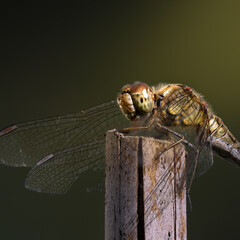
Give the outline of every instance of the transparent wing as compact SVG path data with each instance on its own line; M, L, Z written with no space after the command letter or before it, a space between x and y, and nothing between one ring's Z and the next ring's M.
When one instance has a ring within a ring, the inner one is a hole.
M86 144L83 144L77 147L76 147L50 154L39 161L36 166L32 168L27 177L25 181L25 186L26 188L34 191L41 192L57 194L62 194L67 192L71 186L78 178L80 174L87 170L95 168L100 168L104 167L105 151L105 139Z
M198 160L196 152L191 149L186 158L186 164L184 169L179 166L183 163L179 162L183 154L182 149L179 144L174 147L175 158L170 162L168 164L159 178L154 187L150 186L148 189L144 189L144 192L147 193L144 199L144 210L145 228L149 227L155 218L160 218L163 212L168 206L171 203L175 200L178 195L187 190L189 186L189 183L193 175L193 171L196 164L197 164L197 169L195 175L197 177L204 173L210 166L205 165L212 163L204 160L204 155L201 155L206 153L209 149L209 144L205 147ZM124 230L127 236L131 238L135 238L136 229L139 221L137 211L132 217L129 223L126 225ZM165 163L163 158L160 162L162 165ZM174 178L173 171L176 175L176 178ZM147 152L144 154L148 154ZM208 159L212 159L211 157ZM167 154L167 152L164 153Z
M166 122L166 126L176 131L174 135L170 130L168 136L176 141L180 139L183 135L186 139L182 143L186 145L187 154L185 171L182 173L177 173L180 177L177 187L177 193L189 189L193 179L195 179L207 171L213 165L213 158L211 145L211 141L207 141L208 135L208 118L207 113L201 103L196 101L195 100L194 96L182 90L173 93L164 103L164 106L167 111L169 121ZM174 168L177 166L179 157L181 154L175 145L176 157L168 166L158 180L158 181L154 188L148 189L144 191L149 193L147 197L144 199L145 203L145 219L149 219L145 224L145 228L157 217L159 217L166 207L175 199L177 195L172 193L169 189L173 180L171 176ZM127 235L132 237L135 231L133 230L137 227L138 219L137 212L126 228ZM172 119L174 119L178 116L178 127L172 127L170 123ZM160 206L160 211L156 209L155 205Z
M205 173L210 169L213 164L213 154L211 142L205 142L205 143L200 151L199 155L199 159L198 160L196 172L194 178L195 179L199 177Z
M187 168L180 167L182 163L181 160L184 153L183 148L179 145L175 145L173 150L175 157L171 162L167 162L168 151L164 152L156 164L160 164L162 171L161 175L157 178L159 180L152 186L150 184L148 188L144 189L144 217L145 229L149 226L155 218L161 218L163 211L167 208L169 204L175 200L178 194L186 188L186 184ZM129 239L135 239L136 229L139 221L137 211L131 218L129 223L124 227L124 232ZM153 164L152 168L155 169L157 165ZM180 178L174 178L174 172L178 177ZM169 146L173 143L172 142L168 142ZM151 172L151 169L146 170ZM154 179L156 177L150 176ZM144 154L148 154L146 151ZM191 163L194 164L194 162Z
M202 100L196 95L188 88L183 85L179 85L180 88L172 93L165 101L165 106L164 106L167 110L168 118L176 120L175 125L179 125L173 129L185 137L186 140L193 144L195 148L199 150L199 155L197 163L196 161L197 166L194 178L198 177L204 173L212 166L213 162L213 156L212 151L211 142L207 140L209 136L209 123L208 112L207 108L206 103ZM188 155L190 160L195 157L195 153L193 149L187 148ZM193 170L189 169L189 176Z
M76 147L82 144L86 144L99 139L103 139L106 131L113 128L120 129L130 125L124 117L115 101L112 101L75 113L57 117L53 117L51 118L13 125L0 131L0 163L11 166L25 166L32 167L42 158L50 153L57 152L61 150Z
M210 169L209 168L213 165L213 154L211 141L205 141L204 145L200 145L195 141L197 137L196 134L196 129L191 127L192 128L190 128L178 126L176 127L175 127L166 128L176 133L174 135L170 133L168 134L172 137L170 138L176 141L178 141L183 135L185 140L181 143L185 145L185 146L187 154L187 161L189 161L188 168L188 178L194 174L194 179L198 178L200 176ZM195 173L193 173L194 169L194 167L193 160L195 163L195 159L197 156L197 152L196 154L197 149L199 152L198 158L196 164L196 169Z

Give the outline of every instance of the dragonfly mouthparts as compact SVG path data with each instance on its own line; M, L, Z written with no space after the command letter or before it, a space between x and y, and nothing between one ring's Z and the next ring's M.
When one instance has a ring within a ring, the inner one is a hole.
M117 99L119 107L128 120L135 120L142 115L152 112L153 109L155 104L155 96L152 89L145 83L141 82L137 82L130 85L127 85L123 87L121 93L119 94Z

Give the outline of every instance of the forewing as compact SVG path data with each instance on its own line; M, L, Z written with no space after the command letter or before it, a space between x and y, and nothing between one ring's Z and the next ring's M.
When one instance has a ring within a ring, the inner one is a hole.
M38 162L35 167L32 168L27 177L25 181L25 187L31 190L39 192L51 193L56 194L62 194L66 193L73 183L77 180L79 175L85 171L91 169L101 168L104 166L105 150L105 140L100 140L87 144L83 144L77 147L76 147L50 154Z
M50 153L74 147L100 139L103 139L106 131L113 128L120 129L129 125L128 121L124 118L115 100L106 103L75 113L57 117L53 117L51 118L13 125L0 131L0 162L3 164L13 166L27 166L32 167L42 158Z

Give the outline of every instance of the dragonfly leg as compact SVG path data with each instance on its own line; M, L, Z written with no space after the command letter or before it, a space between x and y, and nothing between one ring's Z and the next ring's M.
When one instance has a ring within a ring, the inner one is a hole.
M155 126L156 126L156 130L161 131L161 130L178 138L180 138L180 139L169 146L164 150L164 152L168 150L173 147L182 142L183 143L189 147L194 149L195 151L197 150L195 146L189 142L184 139L184 136L166 127L161 125L160 123L156 123Z
M191 178L187 191L188 195L190 192L190 191L192 184L196 171L198 163L199 155L199 151L200 150L196 149L196 160L194 166L193 172Z
M188 191L187 191L186 195L187 193L187 199L188 207L189 207L187 211L188 212L190 212L191 214L192 210L192 203L190 195Z
M149 122L147 126L142 126L132 127L126 128L119 130L118 131L122 133L127 133L131 131L143 130L147 130L148 129L152 126L154 122L156 117L157 117L157 112L155 109L154 111L150 121Z
M194 168L192 173L191 176L190 182L187 190L187 194L189 195L191 187L196 171L198 163L199 153L199 149L195 146L189 142L184 139L184 136L172 130L167 128L168 127L163 126L159 123L156 123L156 129L160 131L161 130L162 130L171 134L181 139L177 141L172 144L165 149L158 157L160 157L162 154L163 153L173 147L182 142L183 143L185 144L189 147L195 150L196 154L195 159L196 157L196 160L194 164ZM189 166L187 166L186 173L188 172L189 168Z
M156 158L157 159L165 152L172 148L180 143L184 140L184 137L179 140L175 142L174 142L165 148Z
M160 153L156 158L157 159L165 152L172 148L178 144L182 142L185 142L184 137L183 135L176 133L173 131L163 126L159 123L155 123L157 124L155 125L157 130L163 130L163 131L171 134L180 138L180 139L176 141L171 144Z

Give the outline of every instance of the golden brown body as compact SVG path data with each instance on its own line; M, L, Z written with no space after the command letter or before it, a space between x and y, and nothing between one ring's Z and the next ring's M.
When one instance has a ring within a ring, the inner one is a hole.
M181 84L175 84L163 85L158 88L150 88L144 83L134 83L123 88L123 92L118 97L120 107L129 120L136 121L146 116L151 118L150 110L144 111L146 105L151 107L153 104L152 113L152 117L156 111L157 113L157 118L155 115L155 121L159 121L162 126L171 126L192 127L196 129L198 139L200 145L205 143L206 141L211 142L213 149L221 156L240 166L240 144L219 117L213 114L212 110L208 106L201 95L193 90L189 87ZM131 110L134 111L134 117L130 118L126 110L131 103ZM151 93L150 97L145 98L145 92ZM124 101L127 97L135 101ZM123 110L124 107L125 113Z
M161 105L159 109L159 114L158 116L161 121L163 125L170 126L182 125L183 126L195 126L203 124L204 119L207 115L211 115L204 100L200 98L199 94L196 93L189 88L183 85L177 84L173 84L161 88L156 91L158 95L162 97Z
M156 90L158 95L162 95L163 97L162 105L160 109L159 116L163 125L170 126L177 126L175 125L187 126L204 127L206 134L207 139L205 140L211 141L213 148L217 153L223 157L228 159L239 165L240 163L240 144L227 127L219 117L213 114L212 110L208 108L207 104L201 96L201 95L196 92L188 87L180 84L173 84L161 88Z

